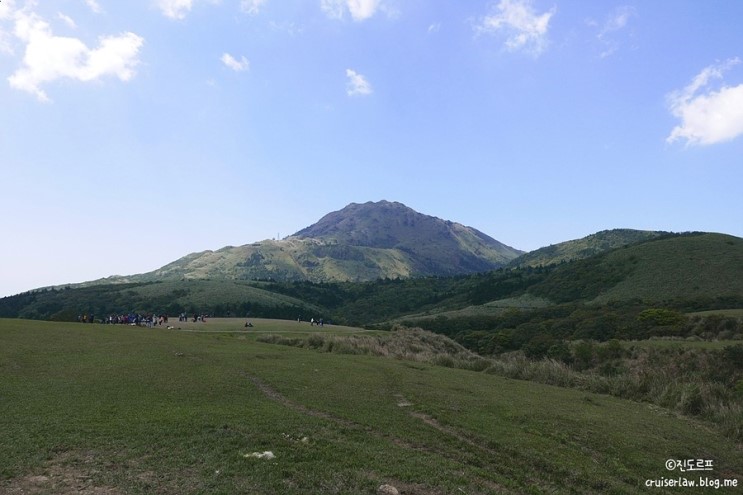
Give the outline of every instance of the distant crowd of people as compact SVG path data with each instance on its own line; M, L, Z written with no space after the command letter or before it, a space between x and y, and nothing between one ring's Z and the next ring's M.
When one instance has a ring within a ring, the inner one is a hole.
M168 316L164 314L158 315L154 313L141 314L137 313L117 314L112 314L101 319L96 320L94 314L85 314L78 315L77 321L83 323L100 323L105 324L143 326L150 328L168 324ZM190 318L187 313L183 312L179 316L179 322L206 322L209 315L195 313ZM311 326L324 327L326 322L323 318L317 319L313 318L309 319ZM252 323L246 322L244 327L253 327ZM298 316L297 322L303 321L301 316ZM332 324L329 320L327 324Z
M168 316L164 314L148 313L144 314L136 313L112 314L106 317L97 319L94 314L88 314L86 313L77 315L77 321L81 323L90 323L113 324L127 325L146 326L150 328L168 323ZM206 322L208 314L194 314L191 320L193 322ZM179 314L179 322L189 322L189 316L185 313Z
M163 314L159 315L152 313L147 314L130 313L126 314L112 314L97 321L94 314L86 314L78 315L77 322L86 323L92 323L113 324L128 325L145 326L151 328L157 325L168 324L168 316Z
M325 321L323 318L317 319L313 317L309 321L312 327L316 325L322 327L324 327ZM306 320L303 319L302 315L298 316L296 321L299 323ZM333 322L329 321L327 322L329 325Z
M208 315L206 314L194 314L192 318L192 322L206 322ZM184 312L179 315L179 322L188 322L189 318L187 314Z

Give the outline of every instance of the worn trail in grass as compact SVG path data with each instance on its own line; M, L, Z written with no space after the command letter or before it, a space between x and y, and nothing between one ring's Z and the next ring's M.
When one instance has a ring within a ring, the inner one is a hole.
M381 483L394 485L403 493L424 494L469 493L646 493L645 480L679 475L665 470L666 459L713 459L715 478L743 477L743 453L707 425L678 417L659 409L609 397L413 362L368 356L334 354L257 342L257 332L275 331L300 335L315 331L351 334L358 330L287 322L256 321L251 331L239 332L243 321L216 320L175 330L0 320L0 493L178 494L189 493L374 493ZM276 455L272 460L244 456L266 450Z

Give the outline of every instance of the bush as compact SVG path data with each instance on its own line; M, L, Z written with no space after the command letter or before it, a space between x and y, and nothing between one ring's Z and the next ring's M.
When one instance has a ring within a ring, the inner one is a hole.
M306 341L308 347L315 349L321 348L325 344L325 340L323 336L317 334L313 334L308 337Z
M547 358L554 360L559 361L566 364L571 364L573 361L573 356L569 346L565 341L559 341L551 346L547 352Z
M547 356L548 352L556 343L555 339L551 336L546 334L538 334L530 340L523 348L524 354L531 359L540 359Z
M593 366L595 353L595 345L590 341L581 341L576 344L573 351L574 355L574 361L575 367L579 370L587 369Z
M724 359L733 369L743 370L743 345L739 344L730 346L726 346L723 350Z

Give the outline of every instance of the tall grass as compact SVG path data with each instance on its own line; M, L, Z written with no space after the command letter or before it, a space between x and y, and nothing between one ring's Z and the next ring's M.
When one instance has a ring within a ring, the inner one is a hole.
M590 369L579 371L567 364L552 359L530 360L521 351L498 356L484 372L502 376L605 394L632 400L651 403L683 415L703 418L718 425L725 434L743 442L743 382L739 381L736 388L725 382L735 382L737 374L729 375L720 370L719 353L701 349L659 349L635 348L626 356L595 365Z
M288 338L273 334L258 337L258 341L262 342L286 345L342 354L371 355L412 361L453 368L482 371L491 365L491 361L472 352L447 337L417 328L413 329L401 327L397 327L392 331L383 335L360 335L344 336L316 333L304 338Z

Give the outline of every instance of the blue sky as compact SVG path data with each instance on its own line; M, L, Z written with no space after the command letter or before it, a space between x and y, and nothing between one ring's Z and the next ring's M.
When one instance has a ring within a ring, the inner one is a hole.
M0 297L34 288L152 270L191 252L287 236L352 202L397 200L423 213L470 225L513 247L528 250L612 228L718 231L743 237L743 2L683 0L638 2L543 0L449 1L397 0L73 0L42 1L0 0L0 173L4 239L0 246Z

